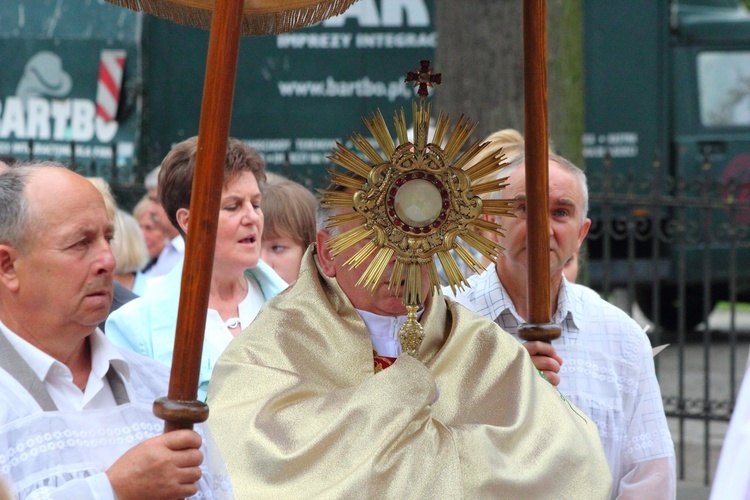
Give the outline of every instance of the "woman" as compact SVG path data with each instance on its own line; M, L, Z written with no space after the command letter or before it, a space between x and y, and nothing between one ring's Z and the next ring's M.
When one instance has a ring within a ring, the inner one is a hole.
M213 367L218 357L233 337L250 324L264 302L286 288L286 284L270 267L260 260L261 242L264 219L260 209L261 187L265 181L265 165L258 153L238 140L230 138L228 142L217 230L217 236L210 289L200 377L199 398L203 399ZM150 285L145 295L126 304L110 316L106 325L107 334L114 343L171 365L177 318L182 271L182 261L164 277ZM197 147L197 136L176 145L163 161L159 178L160 200L172 224L185 236L190 229L190 202Z
M133 210L133 215L138 222L142 233L145 240L150 258L150 260L146 267L141 270L144 272L154 264L165 246L167 238L162 231L152 219L150 206L153 202L145 195L136 205Z
M137 220L131 214L117 208L114 224L115 228L114 237L111 242L111 246L117 265L114 272L114 279L122 285L137 295L142 295L145 290L146 278L141 271L149 263L149 255L147 246Z

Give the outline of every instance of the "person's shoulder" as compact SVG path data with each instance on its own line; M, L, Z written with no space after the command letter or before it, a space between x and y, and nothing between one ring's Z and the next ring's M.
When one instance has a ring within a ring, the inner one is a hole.
M127 364L130 372L129 383L137 399L141 400L150 401L157 397L161 397L167 395L170 373L170 369L162 363L146 356L122 347L116 347Z
M106 336L117 346L128 348L145 355L153 355L153 339L167 335L173 337L179 303L179 297L154 294L147 294L129 302L110 314L105 323Z
M571 282L566 280L564 285L567 287L568 293L570 293L584 301L590 301L598 303L598 301L604 301L598 292L591 288L582 284L578 283Z
M452 298L457 302L473 310L472 304L476 301L479 296L490 292L498 280L494 265L493 265L481 273L472 275L467 277L464 284L457 286L453 289L447 285L442 287L442 293L447 296Z
M507 342L515 347L520 345L513 336L509 334L496 323L490 319L477 312L470 306L468 306L452 297L444 295L443 298L454 323L461 325L460 331L470 331L474 337L478 339L482 338L486 335L488 339L498 340L502 342Z
M112 331L111 328L123 328L128 329L137 323L138 319L142 314L146 313L149 305L149 300L145 297L137 297L125 303L115 310L111 312L106 321L106 330L108 334Z
M567 282L568 293L583 304L587 311L594 310L599 310L613 317L612 319L621 321L628 326L641 330L637 323L624 311L604 298L596 291L584 285Z
M4 425L24 416L29 413L41 411L27 390L8 372L0 367L0 426Z
M160 362L136 352L119 346L115 346L125 361L131 368L136 367L137 370L149 371L159 376L164 375L169 376L169 367Z
M113 311L120 308L123 305L139 297L138 295L118 282L115 282L113 286L113 298L111 310Z
M131 318L146 314L151 310L155 309L161 314L167 311L171 306L175 306L179 304L180 285L168 279L156 279L143 295L136 297L125 303L116 310L112 312L110 317L117 319L122 318Z
M601 297L595 290L583 285L567 282L568 291L584 308L578 310L581 316L573 319L592 324L594 319L600 328L608 328L606 337L613 341L639 345L645 353L647 347L650 353L650 341L645 331L633 318L620 308Z
M263 261L259 260L257 264L254 268L247 269L245 273L248 276L256 280L260 286L266 300L268 300L274 297L288 287L288 285L278 274L274 269Z

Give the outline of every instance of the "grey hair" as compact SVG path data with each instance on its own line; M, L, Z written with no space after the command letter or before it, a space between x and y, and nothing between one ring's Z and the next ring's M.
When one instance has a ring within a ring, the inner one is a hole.
M327 227L327 221L330 217L335 216L337 212L335 208L328 207L324 207L318 202L316 212L316 230L323 230L327 232L332 236L337 236L340 232L338 227Z
M144 186L147 191L158 188L158 184L160 169L161 171L161 165L152 170L145 176L144 181Z
M319 196L316 212L316 227L318 231L321 230L327 231L332 237L341 234L341 230L339 226L327 227L328 221L329 218L339 213L340 209L333 207L324 207L321 202L321 198ZM346 187L332 182L326 187L326 191L347 191Z
M130 214L120 209L117 209L114 221L114 237L111 243L111 247L116 263L115 274L123 274L134 273L142 269L148 262L150 258L145 240L143 234L136 218Z
M571 173L577 180L582 193L583 202L582 207L581 222L585 222L589 208L589 198L587 180L585 172L570 161L558 155L549 153L549 161L553 161L561 166L565 170ZM499 172L499 177L507 177L520 168L525 162L525 153L522 153ZM502 198L503 194L501 192L493 194L493 198Z
M45 167L66 168L61 164L54 162L43 162L39 163L17 163L0 174L0 243L9 245L24 253L28 251L31 237L41 228L41 222L30 209L25 191L31 175L35 171Z

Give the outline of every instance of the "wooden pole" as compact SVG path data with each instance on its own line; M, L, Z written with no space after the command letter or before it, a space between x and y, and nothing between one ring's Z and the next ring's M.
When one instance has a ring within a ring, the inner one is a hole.
M521 339L550 341L561 334L560 327L551 322L550 299L549 220L548 177L547 66L546 4L544 0L524 0L523 9L525 156L528 273L527 278L528 322L520 326L518 332Z
M196 400L199 382L200 366L208 304L208 294L212 272L220 202L238 55L240 31L243 14L243 0L216 0L210 34L198 139L197 153L190 207L190 220L182 278L176 334L168 396L154 402L154 413L165 421L165 432L178 429L192 428L194 423L205 421L208 416L207 404Z

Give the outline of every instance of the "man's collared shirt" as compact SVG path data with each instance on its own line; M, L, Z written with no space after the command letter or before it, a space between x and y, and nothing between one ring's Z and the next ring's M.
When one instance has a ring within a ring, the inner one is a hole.
M80 411L86 409L96 409L116 406L116 402L110 386L105 377L111 364L120 375L127 381L130 375L129 367L117 349L109 342L99 330L89 336L91 344L91 371L84 392L74 384L72 373L66 365L34 346L10 330L0 321L0 330L37 376L45 385L47 391L55 404L60 411Z
M551 320L562 328L562 335L551 343L563 360L560 372L559 391L580 408L596 423L616 485L641 462L665 458L674 463L674 448L664 412L660 389L656 378L650 343L647 336L627 314L601 298L596 292L584 286L567 282L563 275L557 307ZM499 279L494 264L482 274L471 276L468 280L470 287L459 293L455 300L468 308L492 320L518 340L518 326L526 321L519 314ZM668 481L674 497L675 478ZM451 296L450 289L444 287L443 292Z

